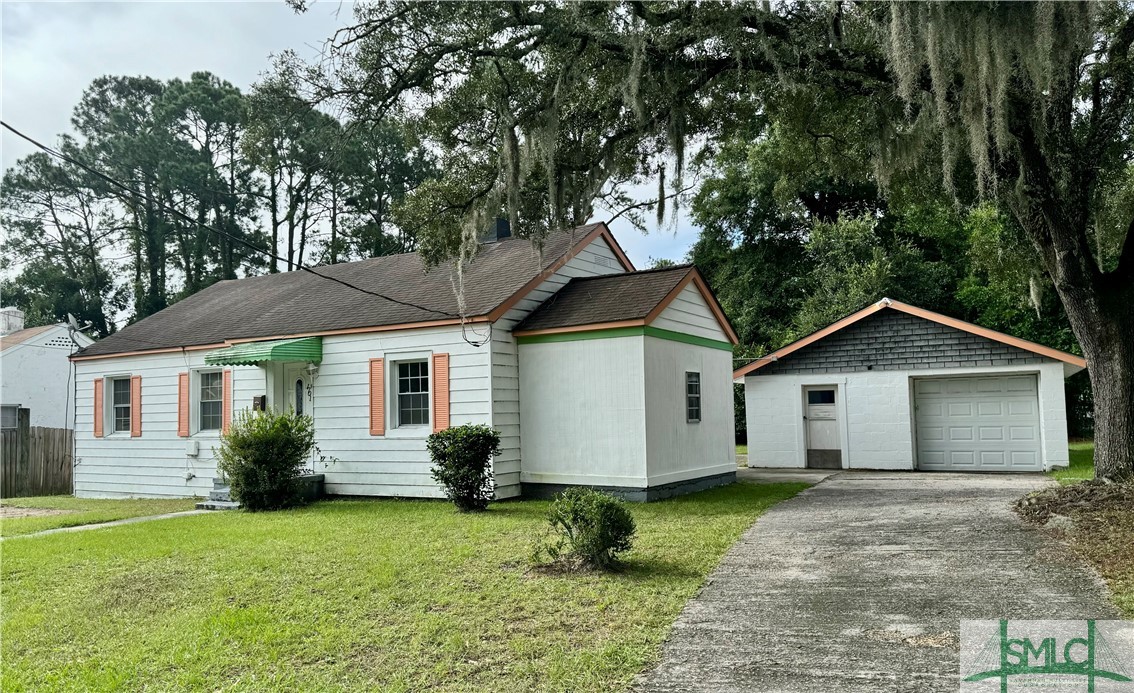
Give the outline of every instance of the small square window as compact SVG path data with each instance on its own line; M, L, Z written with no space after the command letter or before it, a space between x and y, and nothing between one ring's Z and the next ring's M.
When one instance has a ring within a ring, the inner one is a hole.
M696 423L701 421L701 405L700 372L685 372L686 411L688 423Z
M129 378L117 378L111 380L113 432L129 432L131 428L131 382Z
M200 431L220 430L222 426L223 388L223 374L219 371L212 371L199 373L199 395L198 406Z
M401 362L397 363L397 381L396 385L397 403L397 426L415 426L430 424L429 387L429 365L426 360Z
M833 389L826 389L822 390L809 390L807 394L809 405L829 405L835 403L835 393Z
M12 430L18 428L18 407L13 405L0 407L0 429L7 430Z

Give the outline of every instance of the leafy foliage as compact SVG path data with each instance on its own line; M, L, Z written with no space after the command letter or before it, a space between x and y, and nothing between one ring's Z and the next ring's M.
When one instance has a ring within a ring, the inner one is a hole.
M636 531L635 522L624 502L607 493L584 487L571 487L559 494L552 502L548 513L553 539L540 547L539 551L545 553L553 560L575 561L592 568L609 569L616 567L619 555L630 550Z
M461 512L485 511L494 494L491 471L492 457L500 453L500 436L498 432L486 425L467 424L450 428L431 434L427 440L427 449L433 461L432 477L444 488L446 495Z
M222 444L217 452L220 470L229 481L232 496L250 511L276 510L295 506L303 502L298 479L315 446L313 421L310 416L296 414L292 411L282 412L241 410L227 432L222 435Z

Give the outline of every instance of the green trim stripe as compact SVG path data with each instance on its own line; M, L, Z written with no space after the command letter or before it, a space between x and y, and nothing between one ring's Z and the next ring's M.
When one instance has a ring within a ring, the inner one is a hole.
M519 344L551 343L638 336L647 336L661 339L728 351L732 351L733 347L731 343L649 326L615 328L521 336L516 337Z

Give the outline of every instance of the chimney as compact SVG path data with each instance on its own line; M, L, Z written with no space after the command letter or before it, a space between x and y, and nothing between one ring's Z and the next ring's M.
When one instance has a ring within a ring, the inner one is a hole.
M510 224L507 218L497 217L482 238L482 242L487 243L491 243L511 237Z
M0 335L6 335L24 329L24 312L15 307L5 307L0 309Z

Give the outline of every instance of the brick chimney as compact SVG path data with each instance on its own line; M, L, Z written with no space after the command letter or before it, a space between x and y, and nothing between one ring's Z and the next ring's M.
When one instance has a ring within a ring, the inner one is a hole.
M4 307L0 309L0 335L6 335L24 329L24 312L15 307Z

